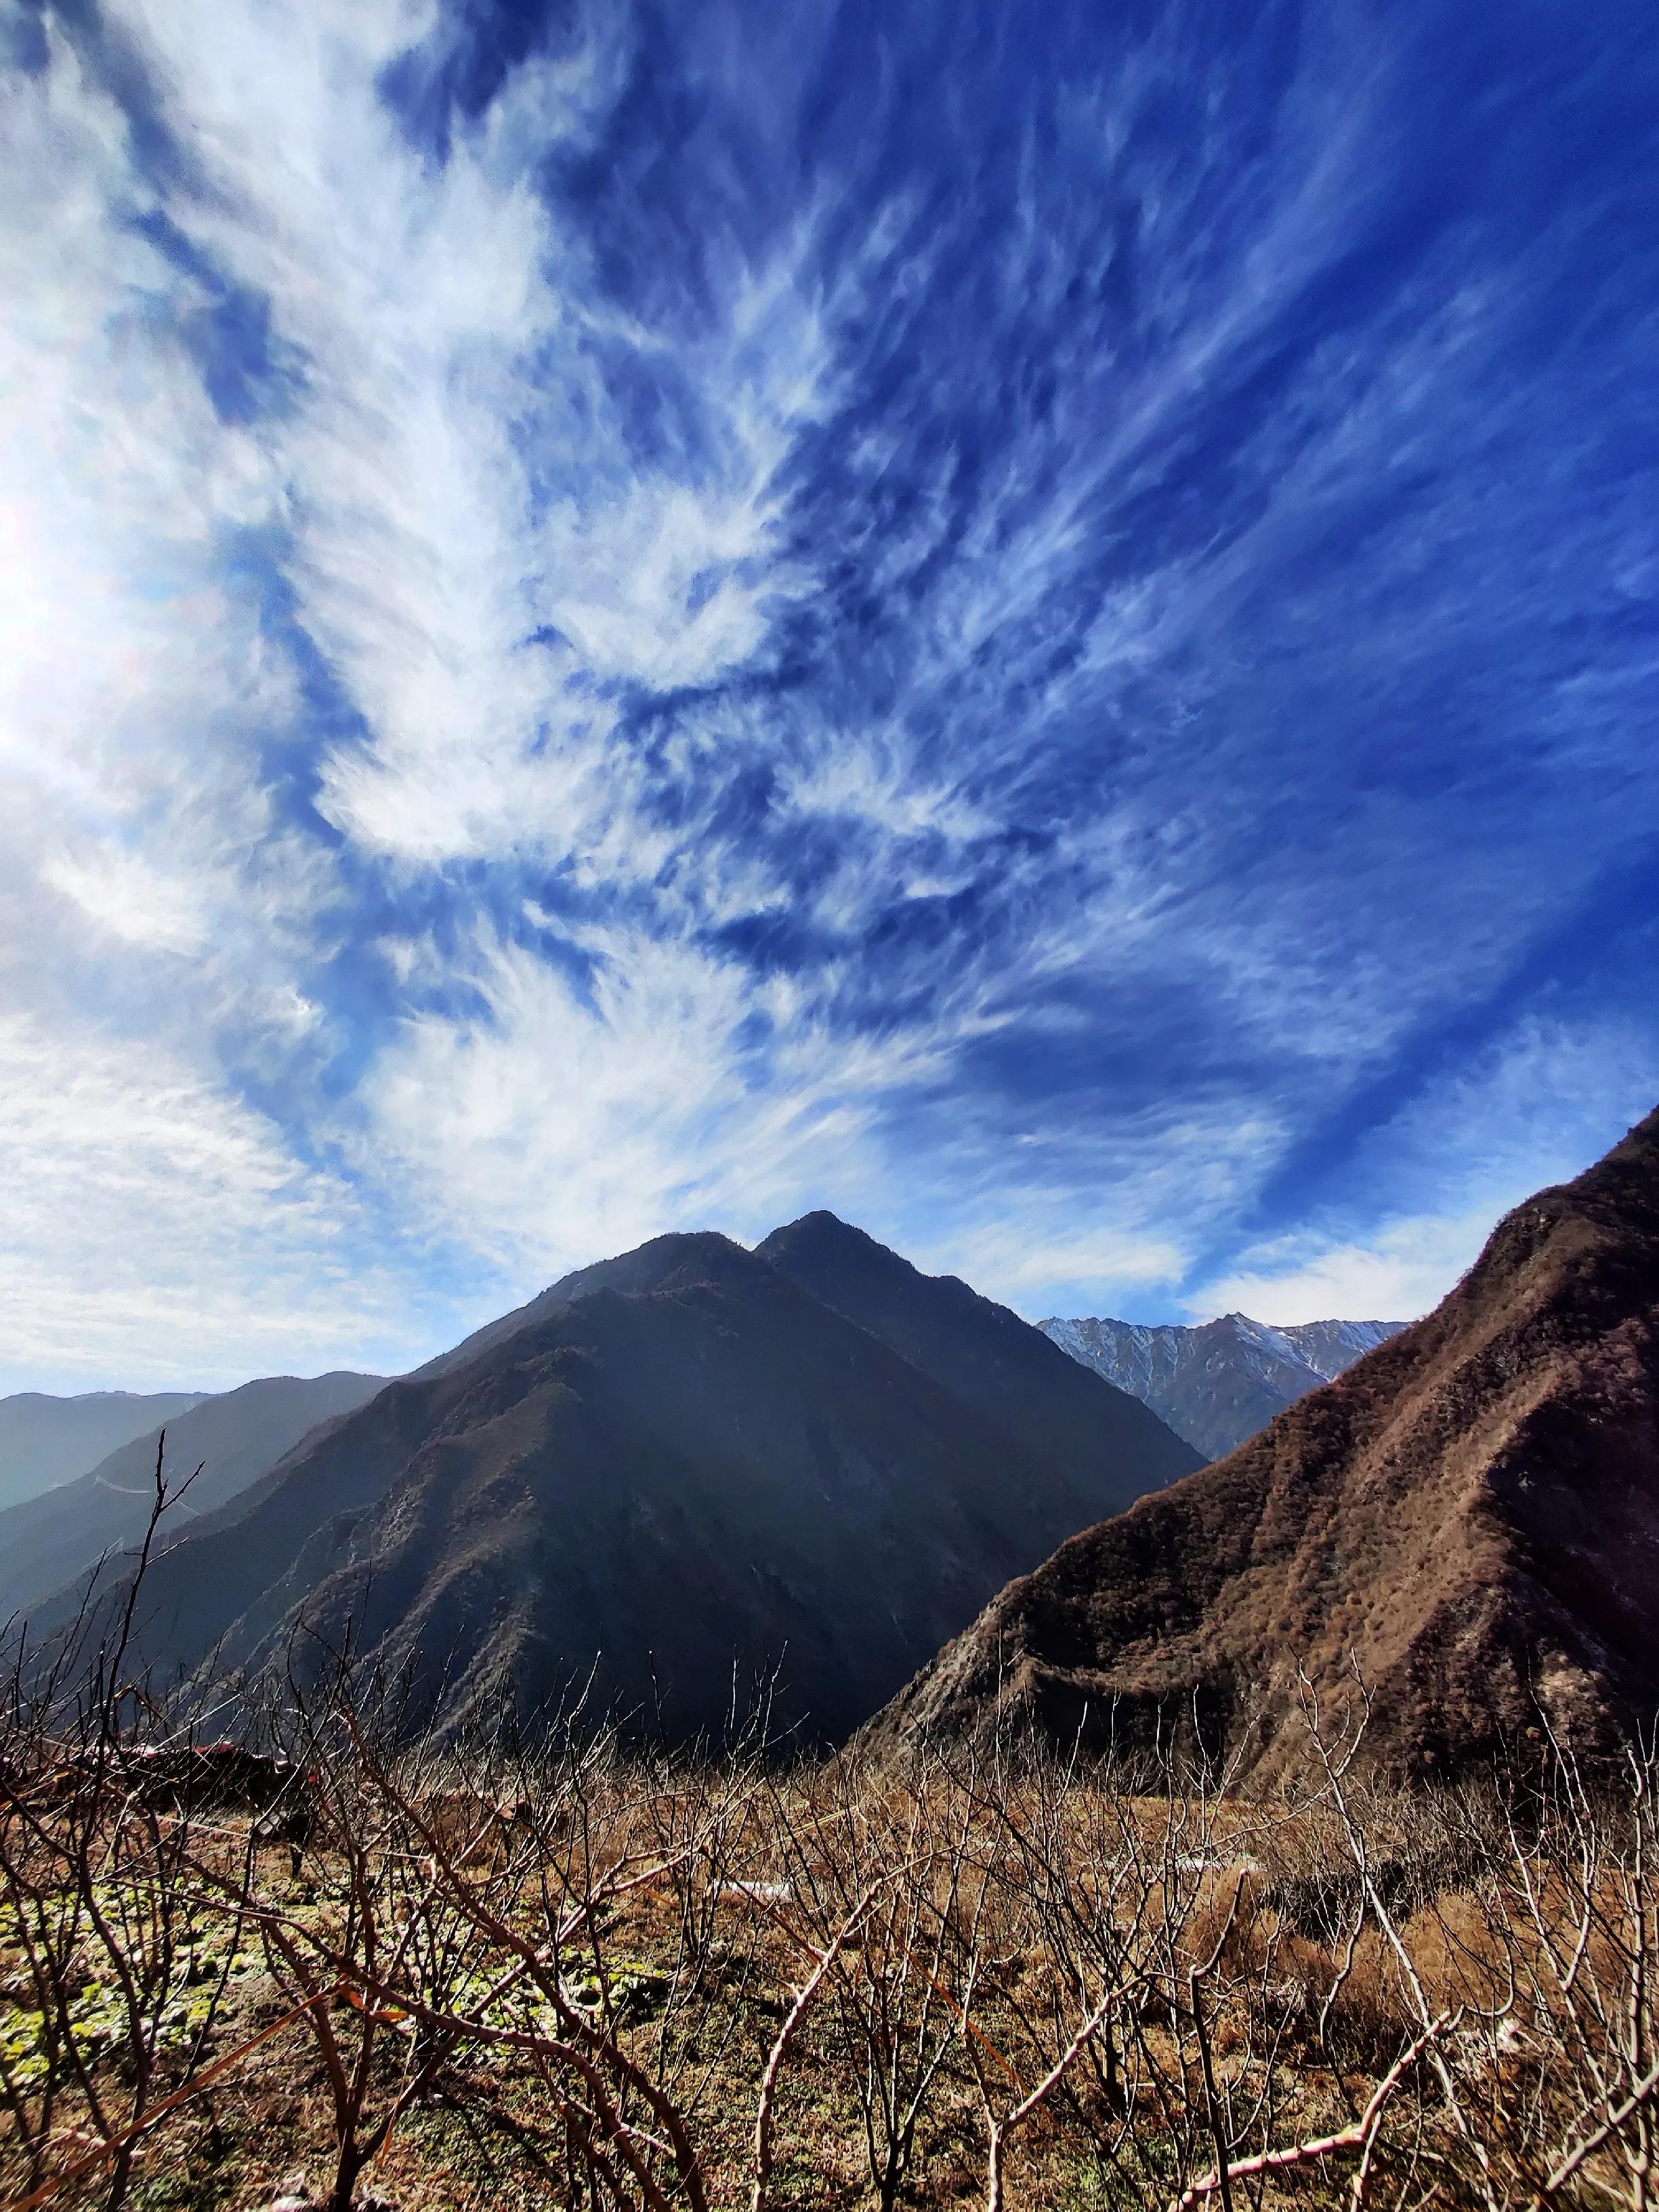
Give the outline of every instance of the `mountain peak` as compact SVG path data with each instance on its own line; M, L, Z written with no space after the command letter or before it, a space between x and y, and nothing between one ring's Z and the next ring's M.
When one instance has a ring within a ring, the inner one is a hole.
M809 1230L845 1233L866 1242L877 1242L855 1224L849 1224L830 1209L821 1207L811 1209L789 1224L782 1224L770 1234L776 1235Z
M809 1248L821 1251L839 1250L870 1260L877 1260L914 1273L920 1272L908 1261L866 1231L826 1208L817 1208L773 1230L755 1249L757 1255L769 1259L778 1250L800 1251Z
M1039 1325L1070 1356L1144 1401L1177 1433L1211 1459L1220 1458L1265 1426L1273 1417L1400 1329L1399 1323L1328 1322L1276 1327L1233 1311L1200 1324L1150 1326L1094 1316L1046 1320Z
M1443 1774L1548 1731L1586 1757L1607 1750L1659 1700L1659 1112L1575 1182L1541 1191L1502 1219L1474 1266L1433 1312L1374 1347L1224 1460L1070 1540L1040 1570L1009 1589L902 1696L880 1727L902 1735L972 1729L1009 1710L1071 1737L1091 1712L1122 1741L1194 1712L1264 1780L1306 1759L1297 1670L1339 1703L1357 1667L1371 1696L1370 1754L1395 1769Z
M329 1649L344 1643L412 1668L447 1716L555 1706L571 1682L592 1678L597 1699L690 1735L720 1730L734 1689L775 1676L779 1712L831 1736L849 1733L1000 1586L1079 1526L1191 1468L1195 1455L1142 1406L1072 1363L1028 1323L949 1279L927 1277L857 1229L822 1211L773 1235L757 1255L712 1231L666 1236L569 1276L417 1375L402 1378L162 1554L146 1588L149 1659L173 1671L208 1664L254 1669L278 1654L301 1619Z
M450 1373L582 1297L607 1289L637 1295L667 1288L675 1281L722 1279L751 1272L755 1257L734 1240L714 1231L668 1231L617 1256L569 1272L520 1306L487 1323L413 1372L419 1378Z

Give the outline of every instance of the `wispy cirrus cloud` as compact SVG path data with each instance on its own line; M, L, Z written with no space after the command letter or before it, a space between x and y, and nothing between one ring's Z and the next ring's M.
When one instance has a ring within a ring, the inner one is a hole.
M61 1389L93 1376L129 1376L135 1386L185 1374L204 1385L229 1387L253 1372L311 1371L350 1363L376 1372L408 1364L425 1333L409 1309L408 1285L387 1268L364 1263L359 1203L343 1181L295 1158L280 1128L165 1053L89 1031L47 1035L13 1018L0 1024L0 1168L10 1194L0 1237L0 1334L8 1368Z
M1273 9L1217 29L1182 0L1131 26L1063 4L1036 45L995 4L908 16L877 51L844 9L796 10L787 32L738 0L677 18L609 0L563 14L393 0L287 11L234 0L105 0L100 10L13 9L0 207L0 975L38 1083L82 1097L71 1152L94 1188L121 1183L123 1074L162 1068L185 1125L240 1129L261 1166L223 1219L375 1285L434 1340L579 1259L704 1218L745 1233L826 1202L1032 1310L1316 1302L1370 1285L1425 1300L1517 1178L1599 1150L1656 1063L1632 984L1659 917L1641 859L1658 826L1638 733L1659 646L1658 454L1634 396L1655 336L1635 179L1659 171L1613 89L1642 81L1642 53L1537 23L1510 50L1440 0L1416 0L1389 35L1345 6L1292 40ZM62 1349L106 1341L91 1261L52 1311ZM141 1181L195 1223L188 1151L159 1149ZM167 1298L155 1305L152 1373L194 1341ZM1571 1060L1582 1113L1545 1112L1553 1054ZM224 1243L222 1307L266 1357ZM34 1208L22 1273L50 1280L53 1231ZM131 1233L100 1200L116 1279ZM1466 1126L1489 1165L1445 1170Z
M1359 1163L1364 1206L1329 1206L1291 1233L1269 1237L1239 1251L1227 1273L1188 1292L1188 1306L1200 1319L1237 1310L1276 1323L1329 1317L1413 1318L1429 1308L1474 1261L1499 1216L1542 1187L1570 1180L1607 1144L1649 1112L1659 1091L1659 1052L1644 1024L1618 1019L1572 1026L1529 1016L1499 1046L1425 1089L1364 1140Z

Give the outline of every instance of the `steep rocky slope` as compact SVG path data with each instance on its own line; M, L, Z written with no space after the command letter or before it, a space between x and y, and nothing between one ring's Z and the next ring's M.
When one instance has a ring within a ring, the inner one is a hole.
M775 1673L778 1716L819 1738L842 1736L864 1719L1012 1572L1033 1565L1066 1533L1191 1468L1197 1456L1142 1407L1072 1363L1029 1326L950 1281L935 1282L835 1223L836 1262L899 1294L865 1327L793 1279L811 1271L794 1231L769 1241L777 1261L712 1235L667 1237L574 1278L419 1374L394 1382L162 1556L145 1591L143 1649L160 1668L254 1668L285 1649L301 1625L300 1660L352 1634L355 1649L413 1670L422 1699L445 1717L546 1711L593 1674L592 1698L678 1736L715 1729Z
M1170 1478L1167 1425L1148 1411L1137 1395L1115 1386L1105 1395L1030 1323L953 1276L928 1278L899 1255L827 1211L817 1211L775 1231L757 1248L757 1254L809 1295L876 1337L993 1429L1017 1437L1082 1485L1091 1484L1103 1462L1158 1467L1159 1483Z
M1370 1752L1395 1769L1445 1772L1548 1727L1591 1755L1659 1707L1659 1113L1581 1177L1531 1199L1500 1222L1477 1264L1440 1306L1288 1411L1231 1456L1067 1541L1036 1572L1015 1581L878 1718L873 1741L981 1730L1000 1720L1025 1720L1059 1737L1146 1739L1156 1726L1199 1726L1212 1747L1232 1745L1262 1782L1305 1762L1308 1741L1297 1711L1297 1666L1339 1702L1352 1662L1374 1696Z
M1049 1318L1038 1327L1074 1358L1141 1400L1208 1459L1220 1458L1255 1434L1280 1411L1340 1372L1404 1326L1395 1322L1325 1321L1275 1328L1236 1312L1198 1326L1146 1326L1103 1317Z

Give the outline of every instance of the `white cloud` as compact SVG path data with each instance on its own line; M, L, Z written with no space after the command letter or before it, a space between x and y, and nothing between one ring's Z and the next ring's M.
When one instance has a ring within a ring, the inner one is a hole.
M169 212L220 264L270 299L276 332L303 362L303 386L288 415L261 428L283 481L301 617L369 726L366 749L339 755L324 787L329 811L363 841L425 860L480 849L523 817L525 759L553 704L544 658L524 645L537 618L525 584L526 489L512 444L521 353L557 316L544 276L546 222L522 172L532 144L516 107L496 108L447 164L431 163L401 137L376 82L395 54L428 27L431 11L389 3L331 12L137 1L118 12L166 88L206 189L177 196ZM534 100L543 141L578 126L580 89L547 70L521 79L520 99ZM538 811L556 813L568 788L557 778Z
M905 497L849 501L823 542L878 600L907 597L868 690L744 687L633 727L632 699L763 672L820 580L786 522L802 441L838 396L839 349L929 282L949 224L929 198L878 211L861 246L806 214L756 265L713 240L698 300L672 330L622 314L538 187L548 148L592 143L631 66L628 9L595 10L569 59L521 65L439 161L406 136L384 92L387 64L442 22L436 0L107 0L181 152L151 176L118 105L55 32L49 69L8 82L0 283L0 980L13 1012L1 1079L21 1199L9 1226L15 1340L48 1364L71 1346L160 1376L179 1343L246 1366L371 1327L341 1287L369 1210L481 1255L519 1288L665 1227L713 1221L746 1234L821 1201L1034 1312L1171 1297L1194 1249L1224 1233L1304 1125L1429 1010L1477 992L1513 952L1516 915L1553 892L1484 854L1423 915L1391 908L1396 858L1424 829L1384 795L1299 821L1320 857L1261 853L1283 744L1274 661L1316 664L1322 643L1257 653L1249 607L1297 530L1321 525L1346 487L1398 466L1476 311L1468 299L1413 304L1411 343L1335 338L1287 405L1332 416L1285 453L1246 527L1147 546L1090 599L1099 545L1146 501L1217 366L1255 341L1364 210L1391 108L1362 52L1312 69L1257 173L1261 219L1218 275L1203 163L1173 167L1132 121L1193 58L1150 45L1094 117L1109 161L1152 161L1139 195L1146 319L1171 339L1104 404L1094 362L1056 359L1054 398L979 465L899 414L854 433L846 460L873 491L903 468ZM1352 1204L1243 1256L1198 1297L1282 1318L1429 1303L1503 1205L1601 1149L1612 1106L1659 1087L1639 1038L1536 1036L1404 1113L1363 1148ZM1184 1046L1208 1024L1218 1073L1144 1115L1015 1078L962 1085L963 1048L1017 1024L1028 1052L1073 1046L1116 980ZM273 343L295 371L283 404L243 424L216 413L191 346L215 289L139 226L157 216L271 311ZM286 647L229 554L254 533L359 729L318 738ZM890 976L864 940L893 907L985 887L985 940L892 948ZM840 955L789 981L708 949L703 936L765 916L831 938ZM1011 298L1073 281L1076 252L1032 221L1009 234ZM645 381L663 392L647 459L619 390ZM345 981L357 939L380 954L367 1011ZM1259 671L1263 706L1224 692L1230 655ZM1424 638L1456 629L1432 593L1416 605ZM348 1149L356 1188L303 1164ZM892 1030L857 1035L890 980ZM212 1328L190 1335L192 1264ZM289 1131L238 1103L258 1085Z
M1321 1319L1411 1320L1431 1310L1473 1262L1493 1227L1494 1215L1482 1209L1455 1217L1417 1216L1396 1219L1364 1242L1333 1244L1306 1235L1279 1239L1255 1249L1244 1266L1207 1286L1200 1298L1188 1302L1194 1318L1202 1320L1239 1310L1269 1324L1285 1325Z
M773 609L801 585L777 560L773 475L816 400L820 341L787 269L738 274L700 365L707 447L637 468L607 404L592 347L653 348L651 332L596 326L529 176L555 137L578 137L613 94L621 54L594 43L570 65L525 67L441 165L404 140L380 94L383 66L434 20L430 8L374 4L326 13L131 0L106 12L150 76L189 160L161 185L145 180L120 109L55 33L49 69L8 85L10 170L1 206L0 758L12 787L0 832L9 1015L0 1075L11 1207L4 1338L13 1361L38 1373L219 1378L387 1340L390 1289L374 1268L347 1294L348 1251L367 1217L346 1183L302 1168L277 1127L240 1105L222 1066L258 1071L304 1117L319 1113L307 1070L331 1030L303 970L329 950L337 871L328 850L278 805L260 746L289 737L298 692L222 573L228 536L252 526L291 543L300 616L364 718L366 736L324 763L322 805L363 848L418 865L538 848L609 884L658 866L667 846L631 820L628 764L607 757L616 710L594 684L704 682L763 649ZM478 1028L416 1017L337 1127L371 1125L422 1186L397 1191L365 1147L362 1182L393 1218L461 1224L475 1246L538 1271L734 1201L733 1163L751 1143L745 1196L799 1180L805 1147L854 1139L866 1117L805 1068L803 1096L751 1095L736 1032L763 1005L737 969L644 937L601 943L591 1006L531 954L505 948L487 963L491 1018ZM134 225L161 211L228 278L270 298L275 339L301 371L287 406L246 426L218 418L182 335L209 295ZM538 408L544 433L584 398L598 436L564 454L566 492L537 508L516 434ZM407 989L449 981L449 958L390 932L387 957ZM841 1055L852 1085L878 1074L857 1047ZM572 642L526 645L550 622Z
M972 1231L952 1241L951 1267L977 1286L1030 1313L1041 1305L1044 1318L1057 1300L1073 1299L1080 1285L1091 1306L1109 1305L1114 1298L1152 1289L1171 1291L1187 1268L1187 1254L1176 1237L1105 1221L1065 1227L1060 1206L1033 1205L1028 1194L1021 1193L1023 1218Z
M255 634L225 598L215 569L219 533L269 514L273 487L252 441L216 422L196 374L178 353L176 319L198 302L195 290L133 227L150 202L125 161L125 127L112 101L81 77L73 52L59 46L49 70L9 82L7 189L0 199L0 759L26 813L26 837L52 811L101 829L167 801L174 780L180 742L238 712L263 719L282 702Z
M556 233L532 179L553 144L580 140L617 94L626 57L626 19L616 16L568 62L524 64L440 163L404 137L380 92L386 65L433 27L433 7L379 0L343 10L279 9L239 0L124 0L113 11L161 82L204 185L174 191L168 213L217 263L270 300L275 329L305 368L289 412L260 430L283 481L301 617L367 723L362 741L337 749L323 772L324 811L363 846L424 866L453 857L580 848L605 805L600 780L615 712L595 688L618 682L659 690L710 682L761 653L777 607L807 587L778 553L774 477L798 425L814 411L823 349L814 310L790 285L799 241L768 271L740 275L706 345L677 343L675 360L704 425L695 447L638 461L598 361L600 349L659 356L662 338L593 306L581 255ZM551 629L568 641L562 651L527 641Z
M132 1005L169 1003L175 1034L204 1033L228 1000L243 1009L292 980L281 971L329 896L329 856L281 823L260 775L260 745L290 732L297 700L291 672L262 637L257 614L224 580L225 546L240 532L272 524L281 507L281 481L252 432L216 416L182 334L207 303L199 281L174 265L138 228L157 204L131 159L124 117L55 34L49 69L6 82L9 161L0 224L0 945L10 1004L46 1016L84 992L90 965Z
M465 972L480 1012L414 1016L366 1079L364 1169L400 1184L445 1236L490 1256L520 1284L531 1284L669 1228L719 1224L738 1234L763 1234L805 1188L833 1200L878 1180L869 1140L874 1106L883 1091L934 1071L925 1040L838 1041L793 1012L790 988L755 992L744 970L661 939L616 933L590 936L591 984L585 989L520 945L484 940ZM764 1045L750 1041L753 1019L772 1014L778 1026Z
M955 1272L1033 1320L1055 1314L1119 1314L1172 1306L1200 1238L1253 1188L1283 1144L1284 1132L1270 1118L1225 1100L1168 1101L1152 1109L1106 1120L1086 1135L1037 1115L1035 1126L1012 1145L994 1132L956 1146L927 1198L893 1219L902 1249L934 1268ZM951 1223L948 1237L936 1231L941 1215ZM949 1200L939 1203L947 1175Z
M1364 1197L1347 1213L1248 1249L1227 1272L1188 1296L1187 1304L1198 1319L1235 1310L1279 1325L1328 1318L1412 1320L1435 1305L1474 1261L1499 1218L1536 1190L1577 1176L1650 1109L1659 1093L1659 1057L1651 1039L1629 1023L1608 1021L1571 1026L1528 1018L1484 1059L1425 1091L1363 1146L1349 1176Z
M158 1050L88 1030L46 1037L36 1025L15 1018L0 1020L0 1177L9 1195L0 1229L0 1374L70 1388L172 1383L234 1385L252 1373L303 1371L354 1360L369 1368L408 1362L423 1348L409 1325L402 1291L363 1252L361 1211L340 1180L297 1161L271 1123Z
M278 517L282 483L254 434L215 413L185 336L210 303L201 281L165 255L143 227L158 213L156 195L133 160L125 118L46 15L51 65L4 80L8 166L0 204L0 986L5 1008L38 1035L75 1034L91 1018L216 1093L226 1059L270 1062L272 1039L301 1036L295 970L335 892L331 855L283 818L262 770L263 747L291 738L297 698L291 670L263 637L257 610L226 577L227 546ZM38 1264L48 1266L53 1233L32 1206L45 1245Z
M43 863L40 880L70 900L96 925L128 943L180 953L198 951L204 938L204 917L189 884L161 876L145 858L108 842L75 854L65 852Z

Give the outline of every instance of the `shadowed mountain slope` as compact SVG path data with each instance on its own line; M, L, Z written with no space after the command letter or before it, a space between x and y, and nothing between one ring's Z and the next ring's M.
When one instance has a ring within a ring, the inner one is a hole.
M1195 1712L1212 1744L1242 1743L1260 1781L1298 1765L1308 1753L1297 1706L1297 1662L1328 1696L1340 1698L1352 1656L1374 1696L1370 1751L1393 1768L1444 1772L1480 1759L1544 1724L1591 1756L1659 1706L1659 1113L1579 1179L1533 1197L1501 1222L1476 1264L1440 1307L1291 1408L1232 1455L1066 1542L1036 1572L1014 1582L872 1724L873 1741L978 1731L1012 1717L1061 1737L1138 1739Z
M650 1291L698 1260L717 1279L726 1255L738 1247L717 1232L675 1232L652 1239L626 1253L569 1273L521 1306L482 1326L459 1343L413 1371L412 1380L455 1372L578 1297L605 1287L624 1292Z
M203 1472L176 1505L166 1523L169 1540L246 1489L319 1425L356 1409L382 1387L382 1378L337 1370L314 1378L264 1377L185 1407L165 1423L167 1478L176 1486L200 1464ZM153 1422L147 1432L119 1446L81 1479L0 1512L0 1620L28 1610L107 1553L118 1551L141 1539L153 1500L158 1425Z
M162 1556L145 1591L143 1648L162 1668L255 1668L283 1649L301 1621L301 1654L341 1644L413 1670L425 1703L447 1718L556 1705L598 1665L592 1695L678 1737L719 1729L776 1671L779 1717L828 1739L854 1729L1001 1583L1074 1528L1192 1466L1195 1455L1141 1407L1080 1369L1015 1316L963 1324L1007 1334L1009 1386L994 1419L761 1256L714 1235L667 1237L556 1285L513 1320L386 1389ZM1024 1419L1017 1346L1022 1335L1069 1409L1056 1423ZM921 1331L940 1370L971 1367L938 1318ZM911 1273L913 1298L954 1312L970 1294Z
M1136 1481L1135 1492L1160 1486L1190 1468L1194 1454L1171 1451L1169 1426L1119 1387L1105 1396L1036 1328L953 1276L932 1277L834 1214L820 1210L773 1232L757 1249L757 1255L833 1311L860 1326L944 1389L973 1414L1037 1450L1084 1481L1107 1455L1157 1470L1153 1479Z
M1102 1317L1050 1318L1038 1327L1072 1357L1150 1406L1161 1419L1209 1459L1220 1458L1254 1435L1279 1413L1400 1330L1403 1323L1329 1321L1275 1328L1235 1312L1199 1326L1146 1326Z
M202 1401L203 1392L140 1395L117 1391L58 1397L39 1393L22 1393L0 1400L0 1510L73 1480L93 1469L107 1454Z

